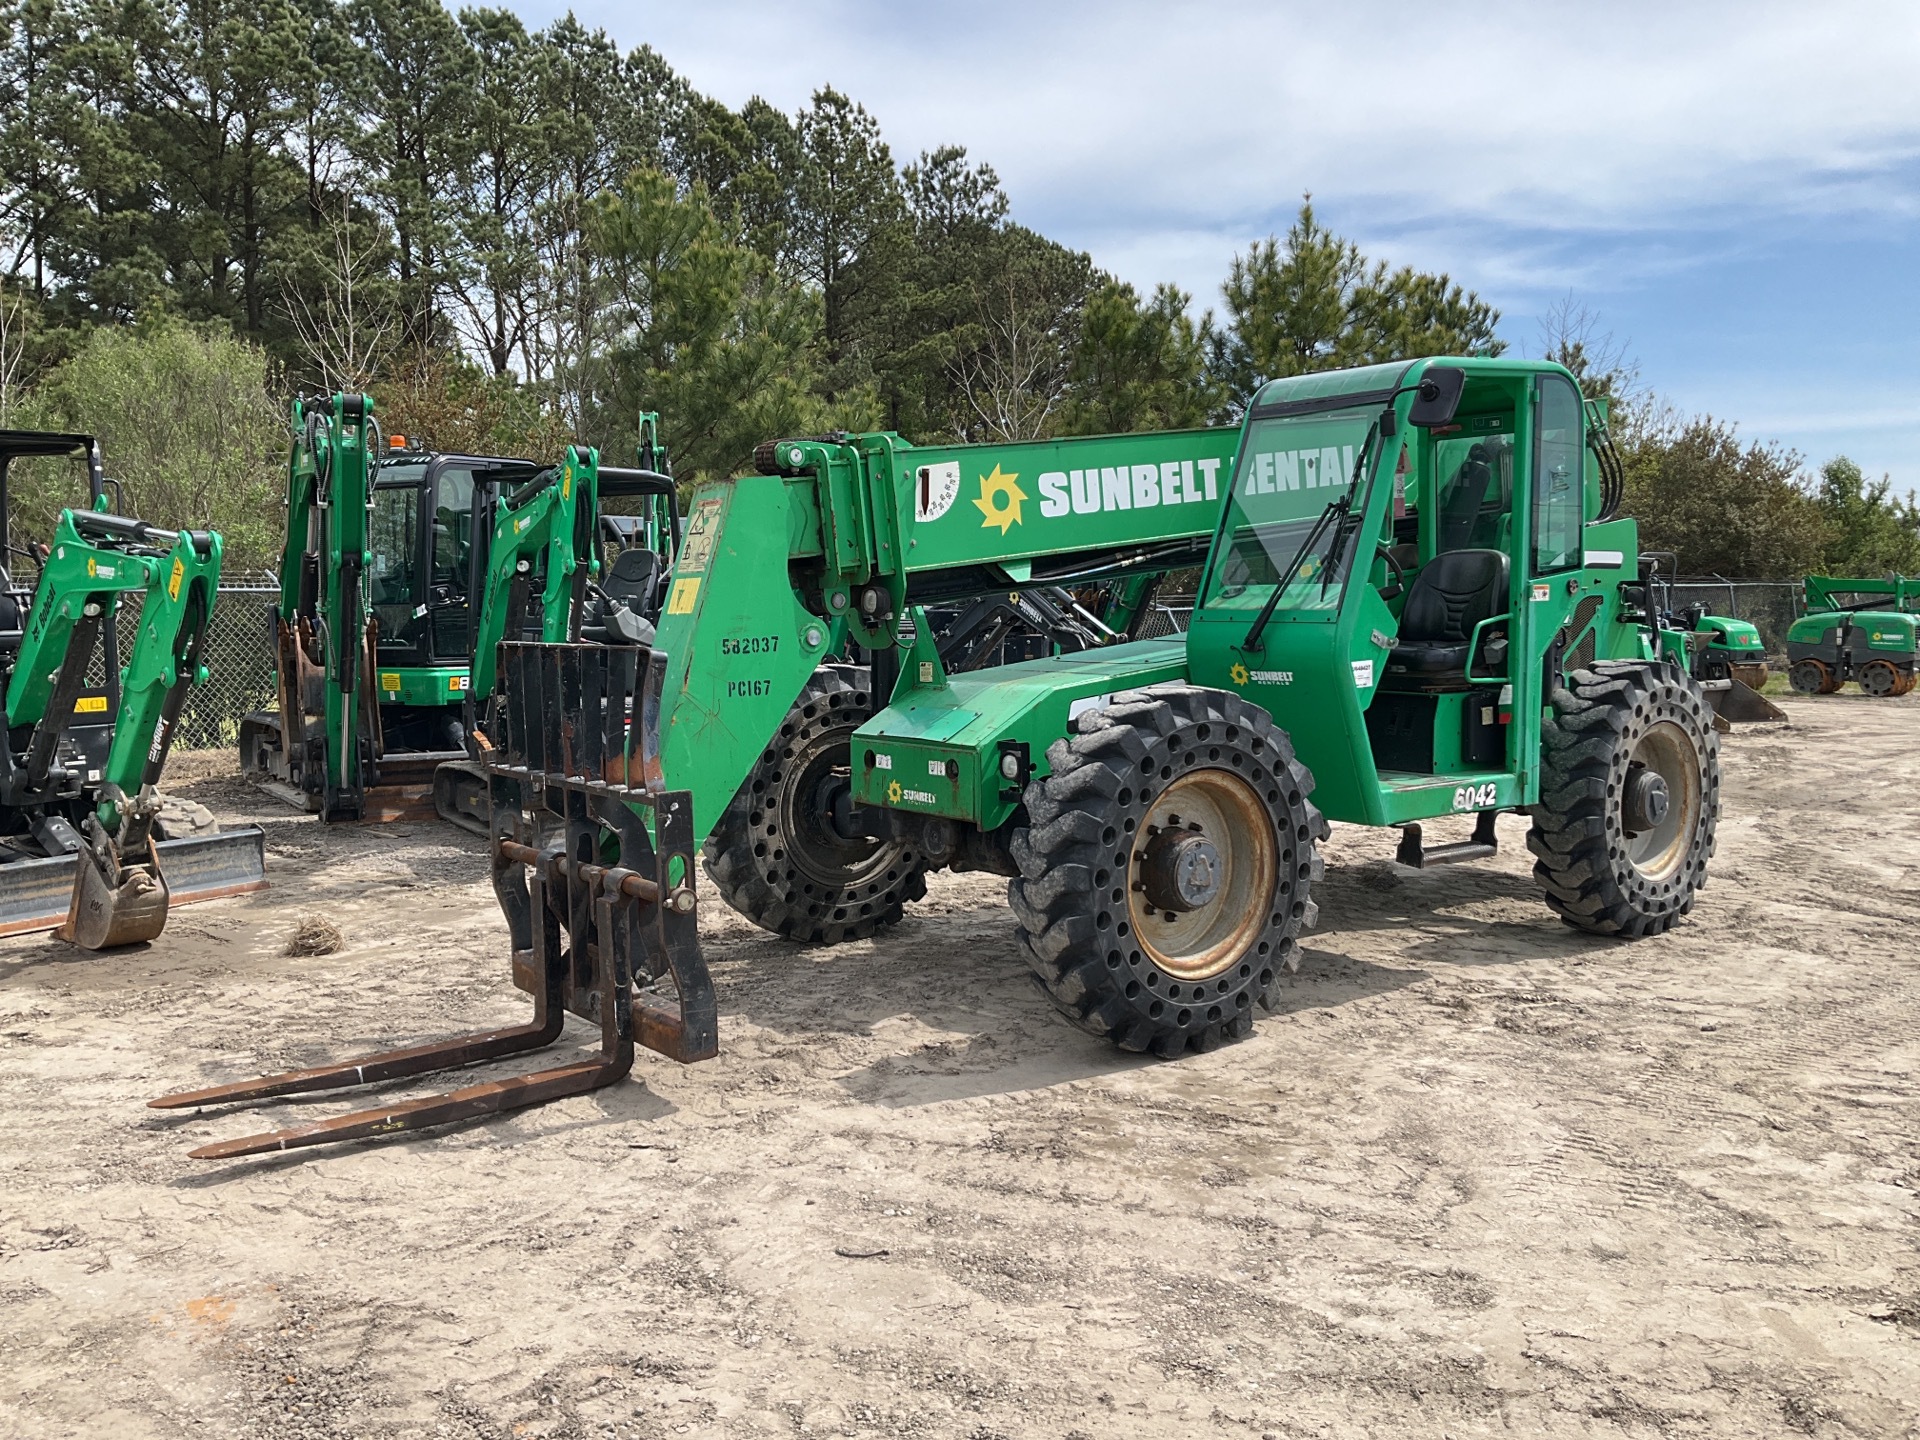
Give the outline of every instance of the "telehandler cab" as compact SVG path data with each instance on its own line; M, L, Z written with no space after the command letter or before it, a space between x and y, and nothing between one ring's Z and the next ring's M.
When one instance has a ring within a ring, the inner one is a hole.
M90 435L1 430L0 433L0 675L4 675L6 744L0 746L0 935L58 926L58 935L90 951L153 939L163 931L170 905L264 888L264 839L257 826L220 832L204 815L164 802L156 790L189 687L207 678L199 653L217 592L222 542L212 531L169 531L109 510L99 445ZM10 532L9 470L20 458L77 461L85 468L88 507L61 509L49 543L16 544ZM142 598L124 666L120 663L122 597ZM16 557L38 567L30 590L12 579Z
M982 446L914 447L891 433L783 440L761 447L758 476L704 483L694 493L644 686L612 689L633 721L618 755L577 712L604 692L565 668L584 647L506 645L505 742L491 753L496 838L560 796L592 797L598 831L570 822L564 847L495 844L497 877L520 864L593 891L533 907L549 928L528 930L523 890L495 881L514 933L515 978L552 1018L569 962L605 979L606 936L639 933L593 917L614 827L625 857L654 835L632 903L691 922L692 878L678 869L698 841L719 894L762 928L799 940L834 944L898 921L934 866L1005 873L1017 931L1041 984L1070 1020L1127 1048L1171 1056L1245 1035L1298 957L1299 934L1313 923L1327 818L1400 829L1399 859L1420 866L1496 854L1495 816L1524 811L1546 903L1570 925L1608 937L1655 936L1686 915L1706 877L1719 807L1718 740L1700 686L1672 661L1639 570L1635 523L1616 517L1621 475L1569 372L1553 364L1472 358L1424 360L1274 381L1259 390L1239 428ZM949 664L928 610L1103 589L1101 627L1124 636L1147 610L1156 576L1202 567L1188 631L965 670ZM564 1003L689 1059L712 1053L711 991L687 950L672 964L680 1012L666 1025L657 1006ZM195 1151L211 1159L498 1110L495 1085ZM462 1041L154 1101L172 1107L340 1086L479 1058ZM1472 838L1428 847L1424 824L1469 815ZM638 780L654 787L651 826L632 825Z

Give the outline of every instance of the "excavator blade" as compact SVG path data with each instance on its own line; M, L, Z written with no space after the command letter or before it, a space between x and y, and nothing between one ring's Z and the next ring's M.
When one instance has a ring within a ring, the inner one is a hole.
M129 879L116 886L84 854L20 860L0 865L0 936L51 930L89 950L153 939L160 932L170 907L265 889L264 834L257 826L244 826L214 834L156 842L151 855L159 882L152 888Z

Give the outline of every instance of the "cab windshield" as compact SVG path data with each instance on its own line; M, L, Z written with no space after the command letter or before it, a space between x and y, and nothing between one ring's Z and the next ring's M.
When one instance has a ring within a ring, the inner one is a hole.
M1363 568L1372 560L1372 545L1361 546L1355 533L1366 508L1379 440L1371 431L1378 401L1354 409L1253 421L1241 449L1223 522L1224 552L1211 571L1205 607L1256 612L1265 606L1283 570L1290 568L1284 592L1274 605L1274 611L1336 611L1357 551ZM1346 517L1323 517L1353 486ZM1364 473L1354 486L1356 466Z

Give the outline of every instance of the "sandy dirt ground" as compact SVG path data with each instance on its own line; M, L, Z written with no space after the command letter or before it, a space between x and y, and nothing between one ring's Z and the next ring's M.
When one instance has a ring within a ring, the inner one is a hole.
M1418 873L1390 864L1391 835L1335 826L1317 931L1280 1009L1246 1043L1172 1064L1131 1059L1059 1022L1023 971L997 879L948 876L883 940L819 952L773 942L707 896L701 925L720 991L723 1055L690 1069L644 1054L632 1080L592 1096L439 1134L217 1166L186 1160L191 1145L353 1109L339 1098L176 1117L142 1108L150 1096L524 1016L478 843L431 824L324 831L186 756L174 788L268 829L272 891L178 911L159 945L92 958L41 938L0 942L0 1436L149 1437L1048 1436L1904 1436L1920 1433L1920 959L1919 700L1885 701L1787 699L1793 729L1730 739L1718 860L1694 917L1672 936L1629 947L1565 930L1534 895L1521 819L1503 820L1498 861ZM347 948L317 959L281 953L300 915L337 919Z

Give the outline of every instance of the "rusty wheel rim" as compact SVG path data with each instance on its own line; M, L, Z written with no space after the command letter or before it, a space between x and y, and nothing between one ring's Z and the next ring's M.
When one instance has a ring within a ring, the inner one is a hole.
M1138 943L1160 969L1181 980L1208 980L1236 964L1265 928L1275 883L1278 849L1271 819L1258 792L1240 775L1205 767L1179 776L1154 799L1135 845L1132 882L1128 894L1129 917Z

